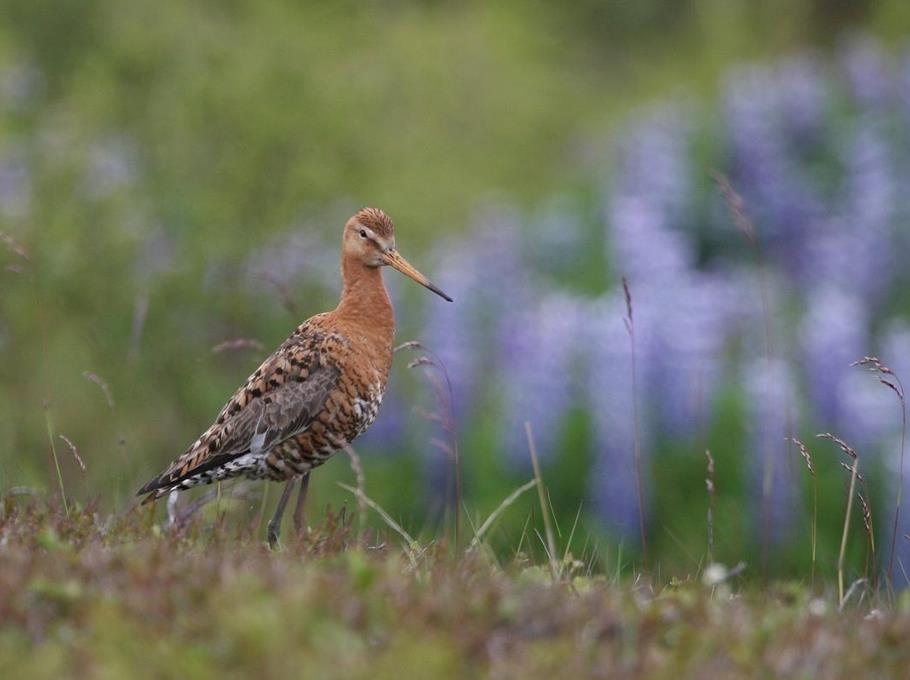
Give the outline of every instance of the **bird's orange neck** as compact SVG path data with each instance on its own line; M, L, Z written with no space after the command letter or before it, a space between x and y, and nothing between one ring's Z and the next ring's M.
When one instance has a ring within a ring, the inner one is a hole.
M343 257L341 266L344 285L339 304L335 311L338 317L357 324L366 329L374 329L383 335L389 335L389 343L394 333L394 314L390 298L384 284L380 267L367 267L355 257Z

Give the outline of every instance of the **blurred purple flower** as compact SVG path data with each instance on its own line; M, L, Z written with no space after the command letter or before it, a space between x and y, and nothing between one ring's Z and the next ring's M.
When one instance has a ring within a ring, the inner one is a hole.
M549 294L536 309L518 310L509 317L508 345L505 352L499 381L503 388L502 402L505 409L503 440L505 454L513 464L525 466L530 463L524 423L530 420L541 459L551 459L559 455L558 445L568 408L578 400L573 373L581 350L579 301L575 298L564 294Z
M809 147L823 142L829 124L828 113L830 102L830 90L826 71L821 60L814 55L803 55L783 60L776 68L776 79L779 84L780 92L781 126L789 141L801 151Z
M897 375L904 382L905 390L910 383L910 325L904 321L896 321L889 324L884 331L881 344L880 357ZM896 545L894 577L896 587L903 588L910 586L910 540L903 538L910 533L910 452L905 452L903 475L902 505ZM873 414L888 422L882 425L883 431L886 427L892 434L885 442L884 462L891 485L888 503L889 513L894 510L891 504L897 485L901 480L900 433L900 416L892 394L886 394L887 398L893 403L887 408L883 404ZM888 520L887 529L889 533L893 525ZM882 386L875 384L882 392L886 391Z
M826 225L828 230L819 241L815 253L819 258L813 278L828 285L836 283L845 290L854 291L872 305L878 302L890 286L892 274L895 204L899 191L890 143L881 125L874 120L859 119L852 134L846 136L846 142L837 146L845 172L837 206L838 217Z
M645 294L655 295L650 302L657 310L654 315L654 342L642 349L649 352L643 365L646 372L648 393L651 397L661 434L676 437L691 437L705 428L710 415L723 369L725 348L738 325L745 294L741 286L721 273L703 274L693 273L670 288L646 289ZM638 299L646 303L650 300L639 294Z
M870 36L858 35L849 39L842 50L841 65L845 74L850 93L862 108L872 109L885 106L893 95L895 86L890 67L884 53L876 42Z
M795 518L799 516L797 505L799 490L792 455L788 454L787 437L793 436L793 428L798 421L796 388L791 368L781 360L754 359L744 366L743 385L745 397L745 419L747 434L747 447L750 463L747 469L754 498L754 515L759 535L768 538L772 544L788 539Z
M588 406L593 429L595 450L589 485L589 491L595 512L605 525L625 539L637 542L639 538L638 500L634 458L635 438L633 387L629 338L623 322L625 302L615 294L588 305L583 317L585 321L581 337L586 349L585 378ZM648 506L647 495L650 484L646 441L641 441L642 468L646 510ZM648 429L644 425L641 429L643 439L647 439Z
M782 87L774 70L766 67L751 66L732 69L727 79L724 94L724 114L732 161L731 181L745 199L751 216L769 250L787 264L798 263L800 248L805 238L804 227L824 213L819 190L802 169L788 133L788 128L803 123L807 115L799 111L796 121L787 121L787 115L795 112L792 92Z
M606 202L605 219L608 226L607 246L615 268L623 273L635 285L646 283L666 283L691 268L695 262L694 244L686 235L676 229L681 216L686 213L691 193L691 185L686 146L688 126L682 113L674 108L644 115L644 121L626 134L621 149L619 174L611 184Z
M857 297L838 288L820 288L810 292L806 305L806 312L801 322L800 339L802 360L813 409L823 429L832 429L847 432L842 429L851 415L843 401L844 395L842 388L843 382L858 371L849 364L871 351L868 327L868 312L866 307ZM856 443L855 438L849 437L850 441Z
M503 349L515 329L506 321L513 310L532 308L536 295L522 258L522 239L516 215L499 210L487 212L478 219L478 227L467 239L441 246L433 275L456 298L453 304L431 304L421 340L425 346L436 353L447 369L453 389L453 409L456 422L461 426L472 405L476 405L485 376L495 375L497 367L503 359Z

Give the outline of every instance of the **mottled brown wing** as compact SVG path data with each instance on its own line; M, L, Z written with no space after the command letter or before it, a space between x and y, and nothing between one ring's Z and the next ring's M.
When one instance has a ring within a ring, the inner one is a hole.
M338 383L339 370L332 365L318 365L311 370L304 369L306 377L285 373L281 384L266 391L251 386L252 378L241 391L246 390L248 401L241 407L231 407L237 403L237 396L225 407L217 422L166 470L143 487L138 495L172 487L184 479L203 473L248 453L264 453L281 442L305 431L313 419L321 410L328 396Z

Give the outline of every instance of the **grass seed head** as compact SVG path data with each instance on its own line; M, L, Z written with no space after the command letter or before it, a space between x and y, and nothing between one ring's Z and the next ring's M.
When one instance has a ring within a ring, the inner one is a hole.
M854 449L848 445L845 441L831 433L821 433L815 436L821 439L825 439L833 442L841 449L844 454L855 460L858 460L858 455Z
M805 462L809 472L814 478L815 472L811 455L806 446L802 441L797 438L789 438L789 440L797 446L799 451Z

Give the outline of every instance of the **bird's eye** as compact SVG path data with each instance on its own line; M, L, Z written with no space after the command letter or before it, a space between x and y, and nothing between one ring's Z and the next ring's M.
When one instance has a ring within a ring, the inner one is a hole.
M362 238L367 238L367 233L365 229L361 229L359 233Z

